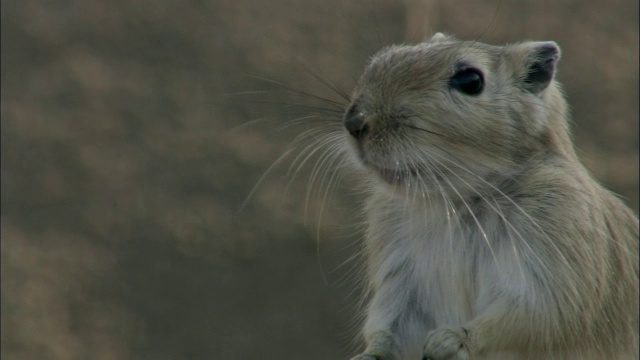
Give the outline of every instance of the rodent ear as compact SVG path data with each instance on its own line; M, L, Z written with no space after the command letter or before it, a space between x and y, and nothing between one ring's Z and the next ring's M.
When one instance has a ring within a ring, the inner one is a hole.
M432 36L428 38L425 39L426 42L438 42L451 41L455 39L451 36L441 32L437 32Z
M524 44L528 49L526 59L526 74L523 80L523 87L532 93L536 94L546 89L553 79L555 72L556 64L560 58L560 48L554 41L547 41L545 42L531 42Z

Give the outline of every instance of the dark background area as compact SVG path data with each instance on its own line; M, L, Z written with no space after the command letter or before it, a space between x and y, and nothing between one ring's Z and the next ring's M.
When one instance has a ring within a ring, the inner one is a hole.
M261 177L302 129L281 126L299 115L286 105L307 102L284 87L254 77L273 79L313 94L340 99L312 74L331 81L348 92L369 57L386 44L417 41L438 30L464 38L499 44L529 39L558 41L563 51L558 77L565 86L573 114L578 151L594 175L638 211L638 2L634 0L601 1L369 1L221 0L59 1L25 0L1 2L1 164L2 168L1 261L1 358L9 359L345 359L358 351L358 285L347 276L356 261L340 267L359 250L358 195L349 182L339 182L322 208L322 192L312 187L308 201L306 197L314 160L294 178L286 175L291 157L274 167L245 206L241 205Z

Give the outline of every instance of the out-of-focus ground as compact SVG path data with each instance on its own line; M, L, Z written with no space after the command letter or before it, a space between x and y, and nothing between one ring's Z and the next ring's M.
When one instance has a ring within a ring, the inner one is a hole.
M299 129L280 127L295 116L286 105L302 101L279 86L252 77L267 77L315 94L337 98L304 68L348 91L369 57L384 45L418 40L436 30L497 44L527 39L556 40L564 50L558 77L564 83L574 116L574 131L579 152L594 174L638 212L638 1L596 1L388 1L204 0L76 1L21 0L1 2L1 164L2 168L1 261L1 358L6 359L346 359L358 350L356 314L359 288L345 276L350 266L338 266L358 251L358 196L350 184L339 183L329 198L319 220L321 195L305 199L312 166L307 166L289 183L287 159L270 173L241 212L241 204L270 164L283 153ZM267 91L253 95L231 95L254 90ZM250 127L238 125L262 118Z

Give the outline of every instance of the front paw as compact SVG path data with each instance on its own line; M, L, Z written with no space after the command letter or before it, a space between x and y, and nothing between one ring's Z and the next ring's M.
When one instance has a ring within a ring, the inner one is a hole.
M469 337L468 331L461 327L443 327L434 330L428 333L423 352L423 360L469 360L469 351L468 347Z

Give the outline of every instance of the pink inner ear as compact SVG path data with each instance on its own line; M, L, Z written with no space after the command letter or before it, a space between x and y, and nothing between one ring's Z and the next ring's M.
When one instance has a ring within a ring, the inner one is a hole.
M536 94L547 88L553 78L555 70L555 65L560 55L559 47L553 42L548 42L534 47L530 56L532 57L532 63L528 65L527 74L526 78L524 80L525 87L532 93Z

